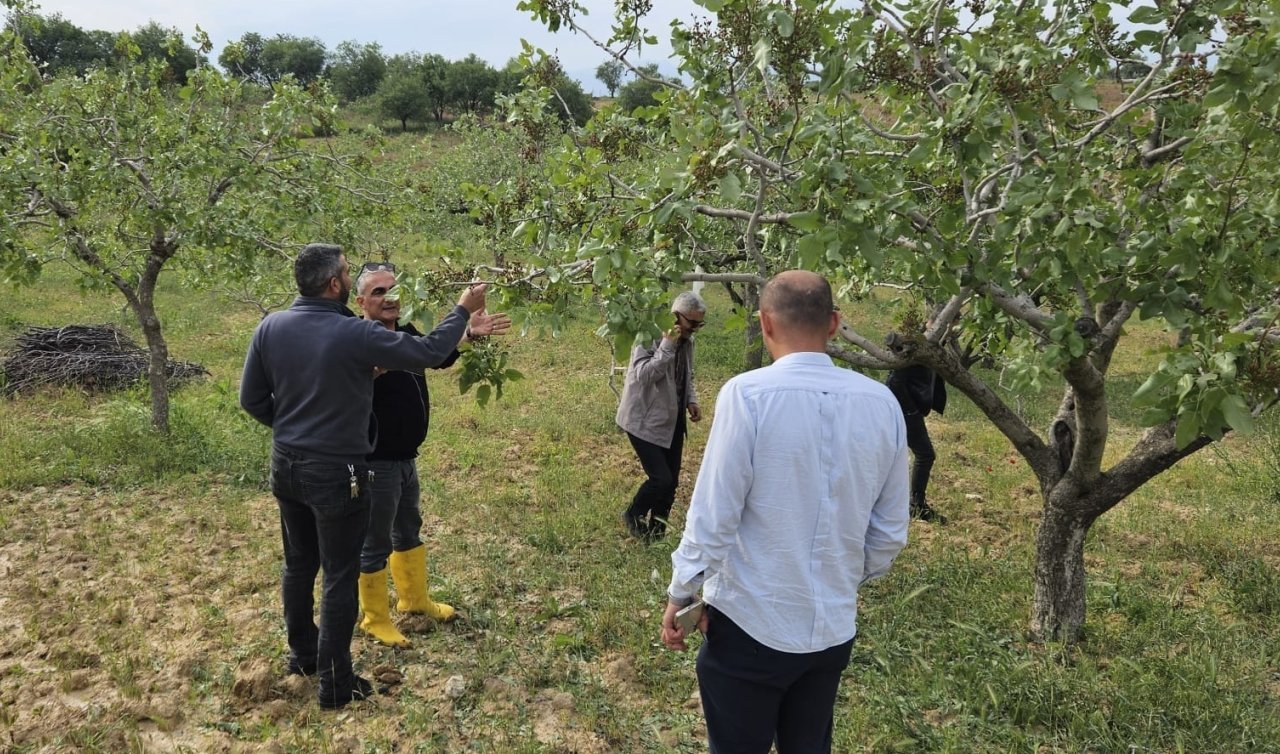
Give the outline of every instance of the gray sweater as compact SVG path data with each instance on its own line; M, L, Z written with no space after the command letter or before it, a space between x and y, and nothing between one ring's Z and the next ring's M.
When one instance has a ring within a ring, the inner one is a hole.
M370 424L375 366L395 370L417 370L434 367L450 356L461 339L470 316L466 309L457 305L430 334L420 337L388 329L378 323L356 317L346 306L336 300L299 296L288 310L269 314L256 328L247 353L240 389L240 406L258 421L272 428L275 446L302 456L345 464L362 463L374 446L375 430Z

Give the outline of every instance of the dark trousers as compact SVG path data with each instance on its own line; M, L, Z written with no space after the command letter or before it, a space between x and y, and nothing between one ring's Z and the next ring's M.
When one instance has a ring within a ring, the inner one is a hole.
M272 487L280 512L284 560L281 593L292 669L318 669L321 699L349 697L353 682L350 646L358 611L359 558L369 520L370 496L367 468L355 467L360 491L354 499L351 494L350 473L346 465L300 457L274 449L272 456ZM314 588L316 576L323 569L319 626L314 619Z
M371 487L371 512L361 556L361 573L375 573L387 568L389 555L394 551L402 552L413 549L422 544L420 534L422 523L420 508L420 488L415 459L399 461L370 461L369 466L374 475Z
M936 458L936 454L927 429L924 415L919 412L904 414L906 425L908 446L913 456L913 462L910 480L910 498L912 503L917 505L925 502L926 492L932 467Z
M673 506L680 472L685 429L683 414L678 421L671 447L667 448L648 442L628 433L628 437L647 477L637 490L627 511L628 515L641 519L648 518L651 529L660 532L665 529L665 523Z
M707 727L710 754L765 754L775 742L778 754L825 754L831 751L834 707L841 675L849 662L854 639L819 652L799 654L776 651L756 641L722 613L711 609L707 634L697 657L696 669Z

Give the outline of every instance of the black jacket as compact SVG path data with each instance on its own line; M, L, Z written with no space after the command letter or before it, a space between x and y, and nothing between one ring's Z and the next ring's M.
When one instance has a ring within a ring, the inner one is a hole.
M371 420L371 431L376 430L376 445L367 460L409 460L415 458L428 430L430 408L427 384L422 371L387 371L374 380L373 401L373 414ZM451 366L460 356L455 348L444 360L432 368L441 369ZM417 336L422 334L410 324L395 329Z
M918 412L922 415L928 415L931 410L940 414L944 413L946 404L946 385L944 380L938 378L932 370L922 365L915 365L898 370L891 371L886 383L899 402L903 412L909 414Z
M247 354L240 389L240 405L258 421L272 428L275 446L307 457L341 463L362 463L375 446L369 433L374 367L393 369L419 369L440 364L450 356L463 334L470 316L464 307L455 307L428 336L418 337L406 332L394 332L377 323L357 318L340 301L299 296L288 310L269 314L256 328Z

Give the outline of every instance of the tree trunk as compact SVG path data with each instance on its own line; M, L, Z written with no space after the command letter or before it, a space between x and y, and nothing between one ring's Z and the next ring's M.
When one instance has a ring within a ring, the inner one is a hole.
M752 284L745 284L744 289L743 306L747 314L747 325L745 329L745 342L746 348L745 367L748 371L760 368L763 363L763 354L764 348L759 317L755 314L759 307L759 288Z
M153 304L140 302L136 314L140 323L148 346L149 358L148 378L151 394L152 424L157 431L165 434L169 433L169 419L170 407L168 375L167 371L169 359L167 345L162 332L160 321L156 315Z
M1086 607L1085 590L1086 577L1083 553L1087 533L1096 517L1067 512L1051 504L1047 504L1037 533L1031 630L1043 640L1057 640L1070 643L1081 639Z

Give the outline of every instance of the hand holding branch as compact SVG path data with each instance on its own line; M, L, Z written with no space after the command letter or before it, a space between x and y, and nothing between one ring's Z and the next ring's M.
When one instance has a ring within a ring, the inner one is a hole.
M485 307L485 293L488 285L484 283L477 282L469 285L458 300L458 305L463 307L472 314L483 311Z

